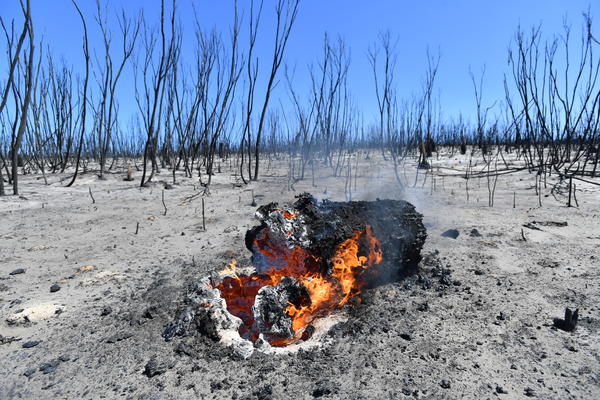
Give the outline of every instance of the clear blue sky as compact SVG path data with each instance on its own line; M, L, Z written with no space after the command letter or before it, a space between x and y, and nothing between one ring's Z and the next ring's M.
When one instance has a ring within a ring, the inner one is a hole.
M399 64L396 75L399 95L406 97L419 90L426 65L426 49L442 55L435 92L440 94L443 112L446 117L462 114L471 118L475 107L469 67L477 74L485 64L484 102L489 104L504 97L502 82L503 73L507 71L507 48L519 24L526 29L541 23L546 37L561 33L564 18L573 26L573 39L579 38L582 19L580 15L590 7L593 16L599 7L588 0L505 0L501 1L463 0L444 1L354 0L302 0L298 19L293 31L286 58L287 63L297 68L295 84L299 88L308 86L307 64L318 60L322 50L323 33L327 32L331 37L342 36L351 50L352 58L350 78L352 92L367 121L373 117L376 110L372 76L366 53L380 31L389 30L398 37ZM38 39L43 34L46 45L50 46L58 60L60 54L77 69L81 71L81 26L71 2L67 0L31 0ZM226 34L232 17L233 0L178 0L179 16L183 25L188 60L192 61L190 46L193 40L192 2L206 27L214 26ZM258 55L264 57L263 71L270 65L275 0L265 0L264 20L259 39ZM156 0L109 0L110 9L117 10L123 7L132 15L142 7L148 20L157 22L160 2ZM122 114L135 112L132 81L134 76L129 70L121 85L120 100ZM100 52L96 26L93 20L95 0L78 0L87 17L92 41ZM1 0L0 14L6 21L19 13L18 0ZM277 95L287 97L283 90L286 86L280 84ZM250 1L239 0L239 8L245 8ZM6 64L3 59L0 69L4 73Z

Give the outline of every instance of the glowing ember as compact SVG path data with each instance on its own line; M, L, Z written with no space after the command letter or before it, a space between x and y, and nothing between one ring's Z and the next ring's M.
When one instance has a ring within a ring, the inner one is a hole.
M282 284L295 285L293 295L284 296L285 316L291 319L292 337L272 337L268 339L272 345L281 346L291 343L299 339L305 329L314 319L348 303L350 299L360 294L370 277L377 273L373 267L382 261L382 253L379 241L373 234L371 227L366 225L364 232L355 230L352 236L338 245L330 259L325 260L298 245L291 247L286 246L284 241L270 239L270 230L264 229L257 234L252 244L264 270L250 275L238 275L236 271L236 260L232 261L220 274L223 278L221 282L212 286L219 289L222 298L226 301L228 311L243 321L239 331L241 336L253 341L257 340L261 332L255 319L255 300L261 289L267 286L275 287L268 293L260 291L266 295L281 299L278 289ZM295 220L298 216L298 211L278 210L286 220ZM283 277L289 277L283 282Z

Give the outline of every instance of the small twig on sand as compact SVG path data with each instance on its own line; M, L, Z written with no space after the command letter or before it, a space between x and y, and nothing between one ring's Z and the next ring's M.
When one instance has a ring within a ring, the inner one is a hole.
M162 215L166 216L167 212L167 207L165 203L164 194L164 188L162 191L162 203L164 207L164 214Z
M206 231L205 218L205 201L203 197L202 200L202 218L203 230Z
M572 183L572 177L569 177L569 191L567 207L572 207L571 201L572 197L572 188L573 184Z
M521 227L521 234L523 241L527 241L526 237L525 237L523 229Z
M132 165L130 164L128 164L127 169L127 175L125 179L124 177L124 181L133 181L132 172Z
M197 192L199 193L196 193L186 197L183 199L181 204L192 203L190 202L198 197L202 196L204 194L201 192Z
M136 229L135 233L137 236L139 229L139 222L137 222L136 225Z
M95 204L95 200L92 193L91 187L88 187L89 191L89 194L92 200L92 204Z

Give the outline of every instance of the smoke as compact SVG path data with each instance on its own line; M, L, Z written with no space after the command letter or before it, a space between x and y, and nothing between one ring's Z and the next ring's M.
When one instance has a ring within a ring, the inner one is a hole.
M340 169L336 176L330 173L331 169L327 167L320 168L314 185L295 185L298 191L307 190L318 200L345 201L375 201L379 199L404 200L414 205L418 211L425 215L431 214L427 211L433 207L428 187L423 188L423 180L424 170L416 170L417 162L408 162L402 166L398 166L398 175L394 171L395 167L392 160L384 160L380 154L370 154L368 160L362 152L356 152L350 167L351 171L348 174L348 167ZM425 182L429 185L430 179ZM355 162L358 156L358 163ZM418 172L418 179L415 178Z

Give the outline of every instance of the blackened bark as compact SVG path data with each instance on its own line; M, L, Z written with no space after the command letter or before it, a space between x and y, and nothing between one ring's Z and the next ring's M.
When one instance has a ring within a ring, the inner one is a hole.
M308 192L297 196L297 201L291 206L302 218L307 231L295 233L288 237L289 244L302 246L311 253L327 261L334 255L337 245L353 236L355 231L364 232L367 225L371 226L374 235L380 242L384 261L377 267L379 271L377 282L398 279L414 273L421 258L421 250L427 236L426 229L422 222L422 214L418 213L413 205L403 200L390 200L339 202L324 201L319 204ZM246 235L246 247L254 252L253 242L257 235L265 229L272 229L280 222L272 220L278 213L274 212L282 208L276 203L271 203L258 208L256 215L262 224L249 230Z

